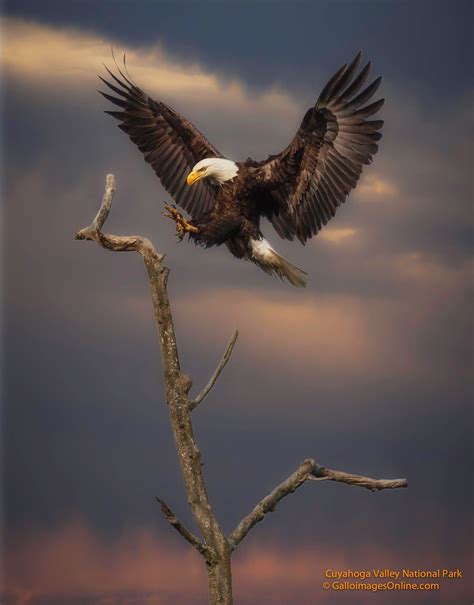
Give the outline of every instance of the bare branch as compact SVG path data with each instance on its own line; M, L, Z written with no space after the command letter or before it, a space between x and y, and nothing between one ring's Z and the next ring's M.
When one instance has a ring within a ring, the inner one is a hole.
M101 230L110 212L114 195L116 191L115 178L113 174L108 174L106 178L105 192L98 212L91 225L80 230L75 237L76 240L85 240L94 241L104 248L113 251L135 251L141 254L145 258L153 259L160 262L164 259L164 255L158 254L150 241L145 237L133 235L129 236L120 236L102 233Z
M268 512L273 512L281 499L293 492L305 482L313 471L314 465L314 461L310 459L306 459L296 471L280 484L268 495L260 501L257 505L240 523L237 527L230 535L228 539L232 550L238 545L252 528L265 517Z
M108 174L106 177L106 183L105 190L102 202L99 211L96 216L92 224L93 229L99 231L101 230L110 212L114 195L115 195L116 189L115 178L113 174Z
M383 479L375 479L334 470L322 467L315 463L315 467L312 473L308 478L308 480L328 480L340 482L347 484L366 488L372 491L379 491L385 489L405 488L408 487L408 482L406 478L389 480Z
M210 379L208 383L197 397L190 401L190 409L192 410L200 404L205 398L218 380L219 376L223 370L229 360L238 337L238 331L236 330L233 335L227 347L225 352L218 365L215 371Z
M197 537L182 524L164 501L156 497L156 499L160 505L162 512L166 519L182 537L183 537L206 558L208 558L209 550Z
M247 534L257 523L261 521L268 512L273 512L280 500L297 489L307 480L330 480L367 488L371 491L407 487L408 483L406 479L379 480L324 468L316 463L314 459L306 459L297 470L258 503L256 507L244 518L228 538L232 551L244 539Z

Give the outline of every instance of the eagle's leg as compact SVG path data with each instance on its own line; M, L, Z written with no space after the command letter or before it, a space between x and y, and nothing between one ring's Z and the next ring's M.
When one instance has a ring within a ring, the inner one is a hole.
M181 241L186 233L198 233L199 231L198 227L194 225L190 222L185 219L181 213L177 211L175 207L169 204L165 204L165 208L166 212L163 212L163 215L168 218L170 218L175 221L176 225L177 235L180 241Z

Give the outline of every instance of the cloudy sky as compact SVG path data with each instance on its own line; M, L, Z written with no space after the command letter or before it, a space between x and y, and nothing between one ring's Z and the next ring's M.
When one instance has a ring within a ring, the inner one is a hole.
M138 256L107 253L92 244L73 241L74 232L89 223L101 198L106 173L114 172L119 188L107 229L117 233L140 233L151 238L172 270L169 283L183 368L193 375L196 390L207 380L235 327L241 331L236 350L218 386L193 416L212 503L222 526L229 532L257 501L309 456L332 468L378 477L409 477L409 489L375 494L335 483L310 483L288 498L241 544L234 558L235 597L237 605L287 605L444 604L472 600L469 578L472 493L466 478L472 458L471 372L472 367L471 148L471 2L341 2L196 2L15 0L3 6L3 129L5 293L4 298L4 434L5 605L204 605L207 601L203 561L161 518L154 496L160 496L192 527L168 424L158 348L144 269ZM163 201L170 200L138 152L103 110L108 105L96 92L113 44L118 53L126 52L133 77L151 95L166 101L194 122L226 156L238 160L278 152L290 141L305 111L333 71L361 49L383 79L385 128L378 156L333 222L306 246L280 241L268 225L264 232L279 251L310 274L307 290L296 290L231 257L225 249L203 250L175 239L173 225L161 216ZM443 583L438 592L364 594L325 592L321 587L326 569L368 568L462 568L465 579Z

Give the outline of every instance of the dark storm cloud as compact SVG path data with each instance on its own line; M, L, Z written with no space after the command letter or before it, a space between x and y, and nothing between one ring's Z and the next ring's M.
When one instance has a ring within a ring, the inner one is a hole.
M435 102L463 92L470 54L468 44L473 4L467 0L458 1L455 6L443 0L417 0L413 2L359 2L303 1L288 3L279 1L235 2L199 1L147 1L118 0L97 3L92 0L85 0L59 3L54 0L45 0L39 4L33 0L7 0L5 14L37 20L57 26L74 25L89 31L93 30L124 45L145 46L161 41L171 53L183 63L195 60L226 77L237 74L258 89L281 81L299 90L322 86L324 77L316 72L315 67L329 58L336 63L343 63L360 48L376 59L377 68L386 75L405 82L411 91L425 90Z
M106 253L91 244L75 242L72 235L94 216L106 172L117 174L118 194L107 228L114 233L137 232L149 236L166 255L172 271L170 283L184 368L193 374L196 389L205 382L234 327L242 330L237 350L217 390L196 413L196 428L215 509L227 530L307 455L335 468L381 476L410 476L409 491L375 495L342 486L315 484L292 496L258 531L242 567L266 560L272 580L282 577L280 563L266 551L266 539L295 549L295 559L307 570L322 566L317 557L304 564L298 549L316 544L332 545L334 561L346 550L348 565L377 558L376 546L382 544L402 561L406 550L430 539L431 549L417 553L419 562L451 561L460 566L465 559L465 527L470 511L469 499L451 489L462 482L469 453L468 379L470 355L469 285L470 267L468 148L466 130L468 90L441 105L427 103L426 81L415 87L396 78L387 81L386 126L380 152L356 191L331 224L305 248L279 240L266 228L271 241L291 260L309 270L312 284L306 292L292 292L246 263L238 263L223 250L201 250L177 241L159 213L166 195L133 146L101 111L106 105L95 92L98 55L108 56L108 40L93 34L10 22L6 59L6 91L7 295L7 519L13 544L21 526L49 526L44 543L52 553L60 542L80 546L64 553L71 566L88 552L92 561L103 560L123 527L147 526L167 536L152 498L162 495L190 525L161 394L163 386L145 274L138 257ZM136 49L126 48L136 80L192 118L220 149L234 157L259 156L282 149L294 132L303 111L315 95L302 99L289 87L256 90L245 80L172 58L163 50ZM129 563L127 542L118 552L108 583L110 587ZM136 547L143 557L161 558L153 538ZM153 591L151 575L117 589ZM69 530L61 523L80 514L84 528ZM314 60L322 81L331 71L326 61ZM375 544L363 558L358 543ZM244 600L248 569L239 584ZM390 69L405 73L403 60ZM33 532L23 548L30 553ZM302 69L300 89L307 87ZM148 603L141 592L136 603Z

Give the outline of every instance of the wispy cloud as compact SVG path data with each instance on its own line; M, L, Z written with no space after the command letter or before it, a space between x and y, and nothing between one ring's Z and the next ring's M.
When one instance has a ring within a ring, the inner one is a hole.
M320 235L320 239L326 240L330 242L335 244L339 244L343 243L347 240L353 238L357 233L357 229L351 228L336 228L328 227L322 231Z
M2 28L5 34L3 49L3 62L7 74L27 80L30 86L44 88L53 85L74 95L86 86L104 86L96 79L96 74L106 75L104 63L115 70L111 52L111 40L76 28L58 28L18 19L3 19ZM179 62L166 53L160 44L140 49L116 45L117 60L123 69L122 56L126 55L127 67L140 86L149 91L171 99L183 101L187 105L205 104L209 107L219 106L224 112L253 113L275 112L292 114L298 109L292 98L281 90L268 90L260 94L252 94L237 77L226 81L217 74L207 71L195 62Z
M366 199L370 199L383 200L392 198L399 192L395 184L387 178L383 178L372 172L363 177L356 190L359 198Z

